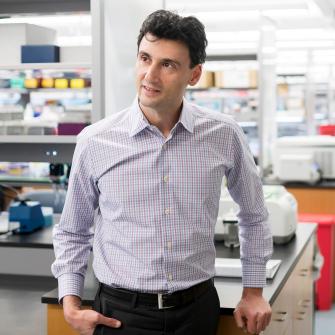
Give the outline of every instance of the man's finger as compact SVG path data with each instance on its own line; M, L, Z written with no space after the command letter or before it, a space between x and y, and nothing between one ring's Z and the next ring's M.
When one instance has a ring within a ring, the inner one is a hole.
M121 326L121 322L120 321L113 318L106 317L101 314L99 314L98 320L97 324L102 324L109 327L114 328L119 328Z
M272 313L268 313L267 318L267 326L271 323L272 317Z
M240 312L239 309L235 309L234 313L234 317L238 328L244 329L245 327L244 321Z
M256 334L256 325L257 327L256 323L258 315L257 313L256 315L252 315L254 316L248 318L247 327L247 331L251 334Z
M260 315L256 320L256 334L258 334L266 328L266 320L267 322L266 317L268 316L264 315Z

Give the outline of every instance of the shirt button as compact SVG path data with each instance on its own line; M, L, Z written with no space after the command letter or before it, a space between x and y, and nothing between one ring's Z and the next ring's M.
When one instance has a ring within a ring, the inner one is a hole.
M169 250L171 250L172 244L172 242L170 241L168 241L167 244Z
M172 274L169 274L168 277L171 282L173 278Z
M162 146L162 149L165 150L167 149L167 144L165 142Z
M165 213L166 215L170 214L170 209L168 208L165 209Z
M164 181L166 184L169 180L169 176L167 175L165 176L164 177Z

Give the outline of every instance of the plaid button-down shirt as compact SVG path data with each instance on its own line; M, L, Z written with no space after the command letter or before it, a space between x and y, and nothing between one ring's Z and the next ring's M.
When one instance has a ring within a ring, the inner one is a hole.
M74 155L66 201L60 222L54 228L54 246L56 257L52 270L59 283L59 298L68 295L82 296L84 278L92 242L94 258L93 266L95 274L99 281L111 286L146 292L171 292L184 289L213 277L215 273L215 259L214 230L217 218L222 179L226 175L228 190L240 207L239 220L243 281L243 285L249 287L263 287L265 283L265 266L272 253L272 239L267 219L268 214L264 204L261 182L243 132L237 124L229 117L194 105L184 100L180 118L166 139L155 126L148 122L135 100L131 107L87 127L79 136Z

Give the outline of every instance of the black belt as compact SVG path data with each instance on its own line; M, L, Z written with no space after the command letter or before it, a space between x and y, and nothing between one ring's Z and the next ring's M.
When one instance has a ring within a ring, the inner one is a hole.
M116 298L131 302L135 300L137 304L153 307L154 308L163 309L176 307L187 304L193 301L207 291L211 287L213 286L213 278L203 282L184 290L177 291L172 293L160 293L156 294L150 293L143 293L119 288L115 288L101 283L101 292Z

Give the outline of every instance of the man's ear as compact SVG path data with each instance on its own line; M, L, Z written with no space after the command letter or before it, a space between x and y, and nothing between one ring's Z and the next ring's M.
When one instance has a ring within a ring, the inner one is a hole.
M202 64L197 64L192 70L192 74L188 84L191 86L194 86L199 80L201 76L202 72Z

